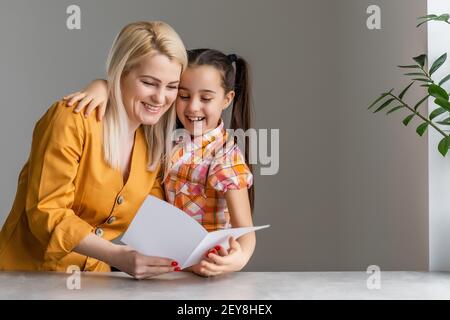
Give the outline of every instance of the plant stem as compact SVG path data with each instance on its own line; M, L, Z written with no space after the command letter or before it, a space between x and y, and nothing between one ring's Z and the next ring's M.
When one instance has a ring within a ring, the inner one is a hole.
M428 122L430 126L431 126L445 137L447 137L447 134L433 123L433 122L426 118L417 111L412 108L402 100L393 94L391 93L388 94L398 101L404 106L408 109L413 113L420 117L420 118L426 122Z

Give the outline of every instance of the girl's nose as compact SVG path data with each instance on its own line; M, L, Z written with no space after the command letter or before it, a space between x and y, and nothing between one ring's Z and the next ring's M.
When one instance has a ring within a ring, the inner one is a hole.
M187 107L189 111L196 111L200 110L200 104L195 101L193 98L189 103Z

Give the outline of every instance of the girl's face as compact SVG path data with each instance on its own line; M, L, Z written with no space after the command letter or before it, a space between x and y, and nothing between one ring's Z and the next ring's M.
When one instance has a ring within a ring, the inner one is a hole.
M199 66L188 67L181 77L178 95L176 102L176 107L177 115L186 130L195 135L203 134L217 127L220 121L222 111L230 104L234 97L234 90L226 94L221 84L221 72L214 67L206 65Z
M172 61L166 56L161 54L152 56L144 57L138 66L134 68L122 78L121 83L122 97L125 108L131 125L138 126L141 124L150 125L156 124L160 118L170 107L176 99L178 86L182 68L178 62Z

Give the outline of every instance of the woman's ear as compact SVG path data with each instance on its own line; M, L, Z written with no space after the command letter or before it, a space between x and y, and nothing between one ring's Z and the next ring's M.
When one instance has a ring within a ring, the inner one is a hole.
M235 92L236 91L232 90L225 95L224 102L225 103L222 109L223 110L225 110L232 102L235 96Z

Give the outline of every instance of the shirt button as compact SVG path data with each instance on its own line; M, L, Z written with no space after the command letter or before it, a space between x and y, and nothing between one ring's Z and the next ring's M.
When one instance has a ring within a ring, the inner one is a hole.
M101 228L96 228L95 233L97 236L102 237L104 233L103 229Z
M107 224L111 224L115 222L117 218L114 216L112 216L108 218L107 223Z
M117 198L117 202L119 205L123 203L124 199L125 198L121 195Z

